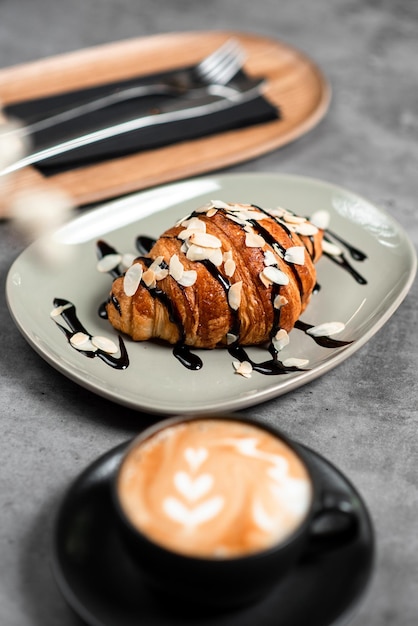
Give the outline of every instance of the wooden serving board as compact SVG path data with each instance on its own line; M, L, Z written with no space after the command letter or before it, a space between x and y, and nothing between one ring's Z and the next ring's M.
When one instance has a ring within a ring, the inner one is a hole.
M99 201L160 184L223 168L247 160L276 149L296 139L314 127L326 113L330 100L330 87L319 68L304 54L281 42L253 34L225 31L191 32L165 34L108 44L0 70L0 100L4 105L130 78L140 75L174 69L197 63L229 38L235 37L245 50L247 57L244 68L249 77L263 77L267 79L264 95L269 101L280 108L281 119L183 142L70 170L45 178L32 166L6 179L10 191L38 182L58 186L71 196L78 206Z

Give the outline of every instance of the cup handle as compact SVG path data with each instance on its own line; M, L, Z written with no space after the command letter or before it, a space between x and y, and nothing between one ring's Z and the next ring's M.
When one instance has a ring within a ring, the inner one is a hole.
M336 492L326 491L322 495L319 507L314 516L311 523L309 546L309 554L313 551L332 550L343 546L349 543L357 536L359 528L359 506L356 506L355 499L349 497L345 494Z

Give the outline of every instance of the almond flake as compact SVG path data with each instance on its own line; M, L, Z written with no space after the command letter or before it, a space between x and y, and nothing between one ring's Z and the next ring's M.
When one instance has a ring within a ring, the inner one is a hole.
M289 336L286 330L284 329L280 329L273 338L273 344L277 351L280 351L289 344L290 340L289 341Z
M284 256L284 260L289 263L300 265L304 265L305 259L305 250L304 246L294 246L287 249Z
M123 286L125 294L129 297L135 294L139 286L141 279L143 275L143 269L140 263L134 263L126 272L123 281Z
M186 254L186 258L192 261L197 261L208 260L213 249L204 248L193 244L188 247Z
M264 278L271 284L272 283L280 285L287 285L289 282L289 277L283 272L276 267L272 266L269 266L264 268L264 269L261 273L260 277L262 276Z
M154 259L152 263L149 267L148 269L155 272L158 268L159 269L161 264L163 260L163 256L160 255Z
M71 336L70 341L71 345L78 350L83 351L95 352L97 349L92 343L89 336L85 333L81 332L78 332Z
M206 214L209 218L214 216L217 213L218 209L214 207L213 207L209 209Z
M195 230L199 231L206 232L206 223L200 219L196 217L193 217L189 219L182 222L181 225L185 227L187 231L188 230Z
M191 235L190 240L191 244L203 247L210 248L221 248L222 244L221 240L217 237L213 235L206 233L196 231Z
M228 302L230 306L233 310L237 310L239 308L241 301L242 285L243 285L242 281L238 281L231 286L228 291Z
M266 209L269 214L270 215L277 218L282 218L287 212L281 207L276 207L274 208Z
M323 252L332 256L339 256L343 253L340 247L324 239L322 241L322 248Z
M306 218L287 212L285 212L282 217L282 219L288 223L293 224L300 224L306 221Z
M223 260L223 256L222 252L220 248L215 248L217 249L212 249L212 253L211 251L209 255L209 260L217 267L218 267L222 264Z
M156 269L155 273L155 277L157 281L160 281L167 277L169 272L167 268L162 268L160 267Z
M328 322L315 326L311 328L306 331L308 335L315 337L325 337L337 334L343 331L345 327L345 324L341 322Z
M310 217L310 222L316 226L320 229L324 230L329 227L330 216L329 212L325 210L320 210L316 212Z
M181 285L185 287L187 287L191 286L196 282L197 278L197 272L194 270L187 270L182 274L181 278L179 278L177 282Z
M178 255L174 254L171 258L169 264L169 273L176 281L180 280L184 273L184 267L180 261Z
M120 264L122 260L122 256L119 254L115 254L111 253L113 254L108 254L102 257L98 262L96 267L99 272L104 273L108 272L116 268Z
M279 294L274 298L273 305L275 309L279 309L283 306L284 306L289 303L288 302L287 298L282 295Z
M253 370L251 363L247 361L239 362L240 361L235 361L233 362L233 366L235 369L236 373L242 375L243 377L250 378Z
M291 357L282 361L282 364L286 367L293 367L302 368L309 364L309 359L305 359L299 358Z
M215 209L224 209L228 210L230 207L228 204L220 200L212 200L211 203Z
M156 281L155 272L150 269L148 269L143 273L142 278L143 282L145 283L147 287L152 288L156 287Z
M232 259L233 257L232 250L228 250L223 253L223 260L225 263L228 259Z
M93 346L109 354L114 354L118 352L118 348L114 342L107 337L99 336L93 336L91 340Z
M238 337L238 336L232 333L227 333L226 337L226 341L227 345L231 345L237 341Z
M67 304L56 307L51 311L50 315L52 318L60 316L64 311L72 307L73 306L71 303L67 303Z
M124 266L122 267L128 268L133 264L137 256L132 253L124 253L122 257L121 264Z
M274 254L269 250L268 250L264 252L264 265L267 266L273 265L277 265L277 260Z
M234 275L236 268L236 264L234 260L232 259L227 259L225 263L224 264L224 269L225 273L228 277L232 277Z
M312 236L318 233L318 229L314 224L307 222L305 222L295 227L295 232L300 235L305 236Z
M227 213L226 216L229 219L241 225L245 225L246 223L246 221L236 216L235 214Z
M196 213L205 213L211 208L213 204L212 202L209 202L207 203L201 207L198 208L193 211Z
M257 247L262 248L265 244L266 243L263 237L253 231L251 231L246 233L245 242L246 246L249 247Z

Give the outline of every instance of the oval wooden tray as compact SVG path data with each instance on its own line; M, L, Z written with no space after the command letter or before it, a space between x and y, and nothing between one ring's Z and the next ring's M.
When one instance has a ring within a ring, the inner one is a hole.
M319 68L306 55L284 43L253 34L227 31L206 31L165 34L108 44L0 70L0 101L5 104L133 77L138 75L173 69L198 62L230 37L238 39L246 53L245 71L249 76L266 78L265 97L281 109L281 119L254 126L225 132L83 167L48 177L47 181L54 183L71 195L77 205L82 205L110 198L163 183L221 169L274 150L296 139L314 127L322 118L328 109L331 93L329 85ZM35 168L28 168L10 179L8 183L16 188L44 179Z

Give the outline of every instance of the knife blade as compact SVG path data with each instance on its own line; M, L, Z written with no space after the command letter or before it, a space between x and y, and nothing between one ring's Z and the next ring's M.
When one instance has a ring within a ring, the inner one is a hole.
M182 108L176 108L172 101L160 105L158 112L138 117L91 132L62 142L37 151L24 157L0 171L0 176L3 176L62 154L99 142L138 130L175 122L201 117L228 110L240 104L248 102L258 97L262 91L265 80L258 80L252 86L244 91L231 92L227 97L217 97L210 93L200 99L193 99L189 101L182 101Z

